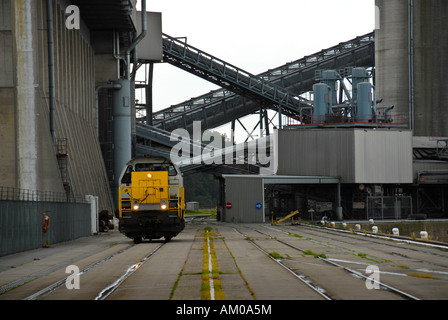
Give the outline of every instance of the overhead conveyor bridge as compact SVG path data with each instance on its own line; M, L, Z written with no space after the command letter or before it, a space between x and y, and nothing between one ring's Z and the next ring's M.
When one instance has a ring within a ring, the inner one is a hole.
M304 99L289 93L285 88L275 85L270 82L196 48L180 40L167 35L163 33L163 43L164 61L194 74L231 91L243 95L261 103L266 104L278 105L293 112L299 112Z
M316 81L316 71L323 69L337 69L341 70L357 66L374 67L374 32L372 32L281 66L267 71L258 75L253 75L224 61L168 35L163 34L163 45L164 61L218 85L222 88L189 100L183 103L153 113L153 126L146 125L144 121L138 121L136 129L137 141L137 153L143 154L148 153L167 152L175 144L169 139L170 132L178 128L183 128L192 133L193 121L200 121L202 130L215 128L240 118L268 108L277 111L282 114L302 120L309 115L311 106L310 102L298 95L311 91L313 85Z
M191 131L192 121L201 121L203 129L214 128L245 116L259 111L261 106L279 111L286 115L300 118L305 110L310 107L310 102L298 96L311 90L315 80L315 74L317 70L326 69L342 69L357 66L374 67L374 31L292 62L270 70L255 76L167 35L163 37L164 60L167 62L221 86L222 88L159 111L153 113L153 125L168 131L181 127Z

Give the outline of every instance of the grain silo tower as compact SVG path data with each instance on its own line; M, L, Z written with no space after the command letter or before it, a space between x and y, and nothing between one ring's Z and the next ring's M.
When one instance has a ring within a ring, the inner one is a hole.
M377 98L383 98L382 106L394 105L394 114L408 117L409 126L413 131L415 136L448 136L448 83L446 76L448 69L448 1L444 0L376 0L376 21L375 42L376 78Z

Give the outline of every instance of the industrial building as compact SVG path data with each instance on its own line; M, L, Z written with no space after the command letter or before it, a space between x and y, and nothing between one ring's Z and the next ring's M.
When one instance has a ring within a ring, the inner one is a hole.
M250 114L257 114L270 137L271 159L276 161L274 173L253 175L253 164L184 166L185 174L208 169L221 180L221 221L263 221L299 209L305 213L327 214L339 219L378 217L383 218L406 218L411 215L447 218L448 148L448 83L445 79L448 31L448 3L443 0L376 0L376 30L255 76L176 38L161 32L161 13L147 12L144 1L141 13L136 10L136 0L19 0L0 0L0 69L0 143L5 151L0 154L0 186L67 194L67 198L91 195L98 197L100 210L114 211L115 180L127 160L137 155L168 155L175 142L170 139L173 129L183 128L192 133L194 121L200 121L203 130L215 128ZM163 110L153 111L151 103L152 65L161 62L168 63L223 87ZM136 70L145 64L150 66L146 83L135 83ZM145 104L135 102L135 90L145 90ZM279 123L273 128L267 110L278 113Z
M121 169L132 155L132 130L135 138L135 126L131 118L135 105L131 96L131 77L135 77L131 62L137 58L133 48L144 38L143 28L152 28L152 36L145 37L140 46L140 59L162 59L160 13L147 14L148 25L143 20L143 14L136 12L136 1L70 1L60 0L38 1L19 1L1 0L0 5L0 54L2 58L0 84L0 144L3 148L0 158L0 186L16 189L67 194L68 200L91 195L98 197L100 210L114 211L113 189L115 173L114 164ZM152 39L156 36L156 44L146 48Z
M442 79L447 61L448 2L444 1L423 1L416 0L402 1L376 0L375 64L373 69L320 69L316 74L316 83L313 87L314 99L312 112L282 129L278 130L276 138L277 162L277 176L253 176L244 183L241 176L223 176L222 221L256 222L266 221L272 217L282 217L295 210L301 210L300 217L307 219L320 219L324 216L334 219L376 219L395 218L400 219L447 218L448 168L447 82ZM371 73L371 80L355 78L363 74ZM252 188L258 192L257 196L248 195L245 191ZM331 178L338 180L332 182L333 187L320 185L325 181L329 182ZM341 80L348 75L349 82Z

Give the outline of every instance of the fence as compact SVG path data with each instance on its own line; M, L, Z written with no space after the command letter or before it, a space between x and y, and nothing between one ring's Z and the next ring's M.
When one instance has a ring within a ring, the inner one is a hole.
M10 188L0 188L0 256L6 255L42 247L44 241L50 245L60 242L72 240L81 237L91 235L91 205L83 198L81 203L68 202L64 194L60 195L55 193L39 193ZM44 213L50 218L49 230L45 233L45 240L42 228L45 216Z
M59 202L65 202L86 203L86 199L84 197L69 195L65 193L60 193L48 191L39 191L9 187L4 187L0 186L0 200L34 201Z
M366 201L367 205L366 210L367 215L367 219L373 218L376 219L388 219L392 218L399 219L407 218L408 216L412 214L412 196L369 196Z

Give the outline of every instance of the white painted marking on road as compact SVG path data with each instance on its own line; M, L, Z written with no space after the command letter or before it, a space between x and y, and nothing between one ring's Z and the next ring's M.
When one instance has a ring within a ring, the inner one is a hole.
M208 254L209 273L210 291L211 300L215 300L214 288L212 272L212 259L210 245L210 240L209 236L207 236ZM207 233L209 232L208 230Z

